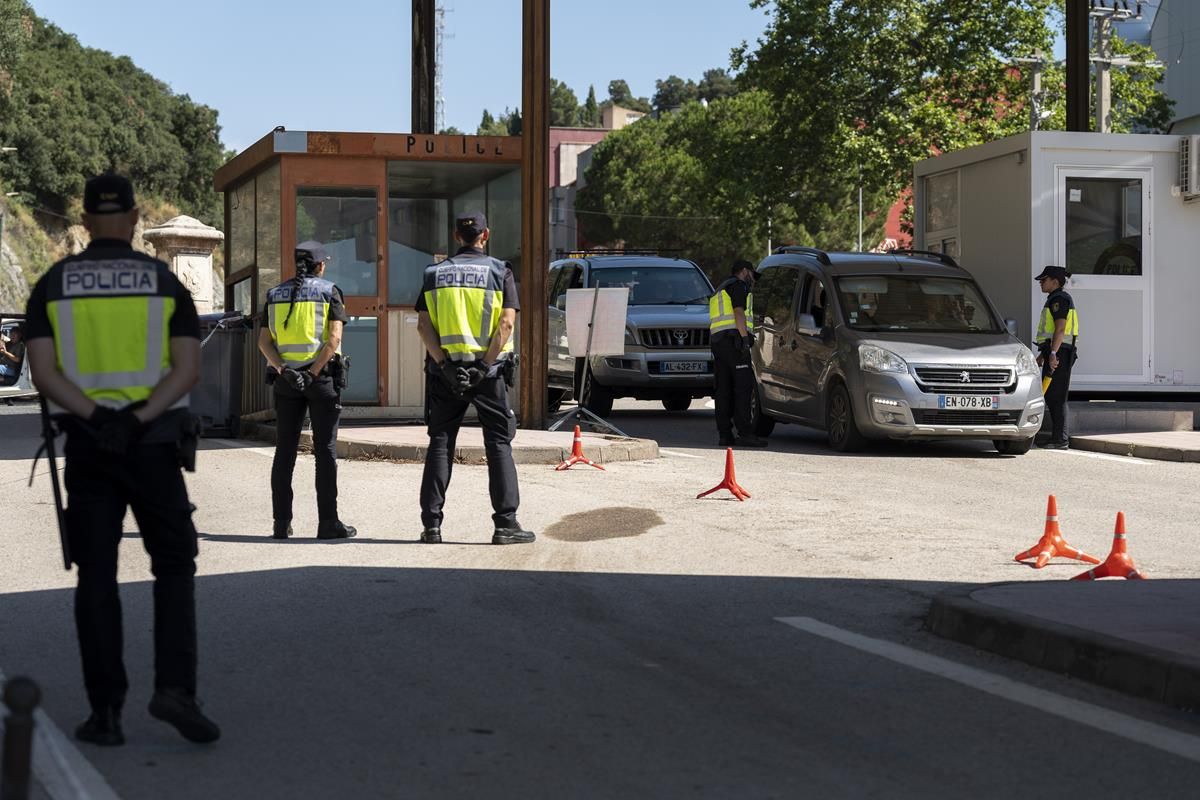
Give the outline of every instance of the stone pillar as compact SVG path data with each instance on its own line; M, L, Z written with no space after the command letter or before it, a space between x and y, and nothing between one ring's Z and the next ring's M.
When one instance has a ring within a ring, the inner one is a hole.
M161 225L143 232L143 239L153 246L157 257L167 262L173 272L191 293L198 313L203 314L214 312L214 289L213 252L224 240L224 233L189 216L178 216Z

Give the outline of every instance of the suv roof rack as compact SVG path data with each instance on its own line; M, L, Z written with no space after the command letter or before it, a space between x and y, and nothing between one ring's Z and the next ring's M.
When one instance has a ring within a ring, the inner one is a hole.
M575 249L571 250L559 248L556 252L556 258L585 258L595 256L660 256L670 258L678 258L678 253L682 251L677 249L669 250L650 248L600 248L584 250Z
M831 264L831 260L826 252L817 248L804 246L786 245L775 248L775 254L794 254L809 255L814 257L823 264L827 266Z
M965 270L954 258L944 253L934 251L906 249L889 250L887 254L901 255L929 256L935 258L944 264L952 267Z

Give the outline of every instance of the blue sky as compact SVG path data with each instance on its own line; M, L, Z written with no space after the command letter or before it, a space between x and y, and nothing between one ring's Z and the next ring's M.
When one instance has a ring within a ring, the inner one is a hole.
M219 109L225 144L241 150L278 125L300 130L403 131L410 130L410 0L269 1L255 0L207 0L188 4L162 0L29 0L37 14L73 34L84 44L128 57L180 93ZM590 83L603 101L610 79L625 78L636 95L652 96L655 80L673 74L698 80L706 68L728 67L730 50L745 40L754 41L766 28L765 12L750 9L748 0L714 0L701 4L687 0L554 0L552 7L552 74L572 87L583 101ZM444 0L448 10L445 71L446 123L473 133L485 107L495 113L521 104L521 0Z

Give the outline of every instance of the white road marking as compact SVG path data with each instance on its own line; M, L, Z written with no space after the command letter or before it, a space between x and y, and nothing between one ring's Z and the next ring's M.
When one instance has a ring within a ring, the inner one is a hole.
M35 779L53 800L121 800L96 769L64 734L42 709L38 708L35 712L33 755L33 771ZM4 674L0 670L0 685L5 682ZM4 724L0 718L0 730Z
M890 660L1035 709L1196 762L1200 762L1200 737L1188 734L1015 681L1000 675L964 665L891 642L867 637L806 617L776 617L777 621L798 629Z
M247 446L243 441L214 438L207 441L229 449L235 449L255 454L263 457L274 458L274 448L269 446Z
M702 459L705 457L680 452L659 447L659 453L671 456L696 459Z
M1066 450L1044 450L1043 452L1059 455L1068 455L1079 456L1101 460L1109 460L1128 464L1149 465L1153 465L1157 462L1127 456L1072 449Z

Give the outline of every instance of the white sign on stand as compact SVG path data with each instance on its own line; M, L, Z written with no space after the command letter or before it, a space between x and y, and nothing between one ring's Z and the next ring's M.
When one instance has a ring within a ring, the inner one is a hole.
M566 292L566 322L569 354L573 357L606 356L624 355L624 346L629 290L626 286L615 288L571 289Z

